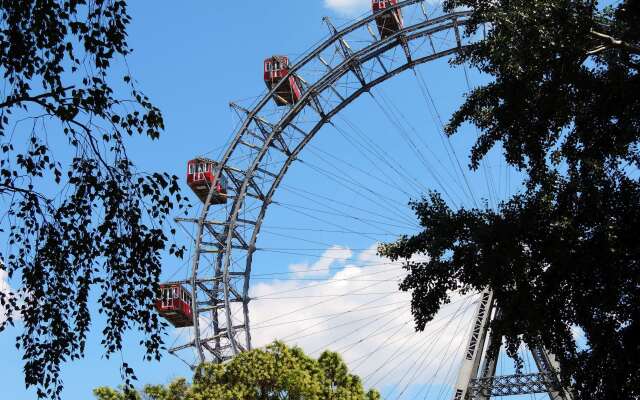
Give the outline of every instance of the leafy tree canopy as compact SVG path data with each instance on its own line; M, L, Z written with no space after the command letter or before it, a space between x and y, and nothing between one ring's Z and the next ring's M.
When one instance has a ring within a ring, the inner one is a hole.
M105 387L95 389L94 394L98 400L227 400L353 400L379 400L380 396L377 391L371 390L365 393L360 378L349 373L348 368L337 353L326 351L316 360L305 355L299 347L290 348L280 342L275 342L264 349L258 349L243 353L226 364L203 364L196 370L192 384L187 384L184 379L179 379L166 386L146 386L141 392L123 391Z
M428 262L407 262L409 274L400 287L412 291L412 309L418 329L422 329L453 291L493 289L503 317L492 327L507 336L509 351L515 356L520 339L541 340L561 361L563 378L574 387L578 398L630 399L640 397L640 241L640 188L638 177L640 162L640 1L618 1L612 7L600 8L595 0L449 0L446 8L469 7L473 12L466 34L481 34L486 27L486 38L464 49L453 63L468 63L493 78L490 83L472 90L448 124L448 133L454 135L465 122L477 125L481 131L469 158L474 169L492 147L501 146L506 162L525 173L525 191L504 202L496 209L451 209L436 192L412 204L424 230L420 233L380 247L380 253L397 260L420 252L431 256ZM578 327L584 332L586 344L580 347L571 332Z
M0 332L19 318L24 328L16 343L24 354L26 384L37 388L38 397L58 397L62 388L60 366L63 361L83 356L91 320L89 298L95 298L106 320L103 331L103 344L108 355L120 350L124 333L128 328L141 331L148 358L158 358L161 344L161 324L152 306L161 265L161 252L168 251L181 255L182 249L172 245L166 228L171 211L185 205L179 194L177 177L158 172L142 173L136 170L126 151L127 138L134 135L157 139L164 127L162 114L138 88L127 70L125 58L131 51L127 43L127 27L130 21L125 0L0 0L0 70L4 81L0 95L0 199L3 209L0 226L7 244L0 252L1 268L7 271L16 287L12 293L0 293ZM130 376L132 371L124 364L123 371Z

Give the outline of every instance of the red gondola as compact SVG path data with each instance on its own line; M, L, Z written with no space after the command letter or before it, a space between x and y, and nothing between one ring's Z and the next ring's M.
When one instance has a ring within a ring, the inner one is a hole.
M266 86L270 90L284 78L289 74L289 61L287 56L273 56L264 60L264 78ZM290 105L295 103L300 99L302 94L300 80L297 76L292 75L281 85L274 95L274 100L278 106Z
M215 161L200 157L189 161L187 167L187 183L201 201L205 202L211 186L215 186L215 192L211 200L211 204L223 204L227 202L227 180L223 175L216 183L214 180L214 175L217 164Z
M376 23L382 40L403 29L403 20L400 7L386 12L376 18ZM397 4L399 0L372 0L372 9L374 14Z
M170 322L174 326L179 328L193 326L193 315L191 305L191 294L180 284L177 283L173 284L160 284L160 295L155 304L156 308L161 316Z

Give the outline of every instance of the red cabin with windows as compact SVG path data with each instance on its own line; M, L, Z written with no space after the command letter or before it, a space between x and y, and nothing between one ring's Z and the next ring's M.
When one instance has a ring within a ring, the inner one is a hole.
M211 200L211 204L223 204L227 202L227 181L225 177L221 175L217 182L214 179L215 169L217 165L215 161L200 157L189 161L187 167L187 183L201 201L205 203L210 187L215 186L215 192Z
M264 60L264 78L266 86L270 90L289 74L289 61L287 56L273 56ZM291 75L279 88L274 95L274 100L278 106L291 105L295 103L301 98L302 94L300 80L297 76Z
M174 326L179 328L193 326L193 315L191 305L191 295L180 283L173 283L171 284L161 284L158 298L155 305L160 315L170 322Z
M380 16L376 17L376 23L382 40L403 29L403 20L400 7L384 13ZM372 0L372 9L374 14L382 11L397 4L399 0Z

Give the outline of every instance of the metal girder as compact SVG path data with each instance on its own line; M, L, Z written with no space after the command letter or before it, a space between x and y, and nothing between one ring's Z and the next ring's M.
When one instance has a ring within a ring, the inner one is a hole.
M268 137L271 130L273 130L273 126L264 118L254 115L252 118L261 134L262 135L258 135L250 129L245 130L247 133L256 138L265 142ZM271 146L288 156L291 153L286 143L281 135L277 135L274 141L270 143ZM242 113L245 116L251 115L249 110L232 102L228 104L238 114Z
M337 40L338 48L342 54L345 60L350 60L349 65L351 70L359 81L362 86L366 86L365 78L359 61L351 56L354 54L351 48L343 37L338 37L339 35L337 30L331 22L329 17L323 17L323 21L325 22L333 36L338 38Z
M323 57L319 55L318 60L325 66L328 71L328 72L332 72L332 69L330 65ZM339 93L333 84L328 88L342 101L344 101L344 97Z
M489 329L486 340L487 346L485 353L485 358L481 368L479 377L484 379L494 377L496 370L499 354L500 346L502 338L500 335L497 335ZM489 395L485 396L483 393L477 396L477 400L489 400ZM499 320L500 316L499 309L494 318Z
M413 62L410 49L406 37L405 37L401 35L398 39L401 45L408 63L412 65Z
M225 242L225 237L221 236L219 240L218 238L218 242L202 242L202 246L210 246L209 249L213 250L208 252L210 253L222 253L222 251L218 252L219 251L215 251L210 247L215 246L223 246ZM249 248L245 245L233 245L232 248L235 249L242 250L246 250ZM222 245L220 244L223 243Z
M300 128L295 124L292 121L288 126L292 128L294 130L302 135L302 137L306 137L310 134ZM293 157L293 150L291 156L289 157Z
M224 355L223 357L222 351L224 348L228 348L230 346L220 346L219 343L219 339L217 339L216 341L215 339L216 345L215 349L214 347L213 349L208 341L203 341L202 346L214 356L220 362L224 362L225 360Z
M462 43L460 34L459 29L457 18L454 18L453 23L454 21L454 29L456 40L457 47L460 48L462 47Z
M572 400L569 392L561 386L558 375L559 367L544 348L538 344L529 344L529 348L536 362L538 373L523 374L519 373L511 375L501 376L495 376L496 365L503 336L498 333L490 331L490 326L492 321L501 317L500 309L496 306L492 291L487 289L483 291L476 311L473 325L465 355L461 365L457 384L454 389L453 400L487 400L491 397L541 393L547 393L552 400ZM481 369L479 368L481 360L485 360Z
M216 180L223 173L235 178L235 196L228 198L233 200L226 222L218 225L209 223L208 213L214 190L209 192L200 216L196 238L196 243L191 271L191 280L194 314L194 340L190 345L196 348L199 362L206 361L202 350L211 351L207 347L208 339L200 337L200 328L198 323L197 290L197 281L208 277L199 277L199 268L202 237L208 225L224 227L225 254L217 257L215 282L220 285L223 295L217 301L223 302L225 310L211 310L215 323L220 314L222 325L237 327L246 334L246 345L237 341L235 331L217 337L225 342L215 348L225 349L226 354L233 354L251 347L248 312L248 292L252 258L256 240L267 208L275 191L292 162L296 160L302 148L315 134L326 123L340 110L370 88L417 64L453 54L453 49L446 50L423 57L391 70L386 69L383 75L366 82L359 65L400 44L396 38L378 41L358 51L352 51L344 36L372 22L376 16L371 15L339 31L335 30L333 35L310 52L289 69L289 74L269 91L245 116L244 121L219 161L220 165L215 172ZM269 123L258 116L263 108L272 101L273 95L285 80L297 74L302 67L319 57L329 46L336 46L346 57L339 67L328 69L325 75L310 86L299 102L286 110L278 123ZM314 93L322 93L349 72L359 68L362 87L343 96L334 88L341 102L332 109L322 110L326 114L310 131L299 130L302 135L299 143L289 143L288 147L279 146L283 131L290 128L298 130L293 124L295 118L304 108L312 105ZM456 17L467 17L469 12L458 12L406 27L401 34L405 35L408 41L426 34L451 29L446 22ZM246 267L244 272L231 271L231 255L235 245L234 234L229 234L239 225L246 225L245 229L251 234L246 255ZM248 142L249 136L256 137L252 134L264 137L263 147L255 152L254 159L244 171L229 167L228 163L235 155L236 150ZM238 291L226 284L233 274L240 274L244 280L243 293L243 312L244 324L234 324L230 305ZM277 174L259 167L268 150L274 147L288 150L287 157ZM255 197L263 201L257 217L239 218L247 196ZM263 192L254 179L259 173L273 177L273 183L268 180L259 182L264 186L269 185L268 192ZM423 0L404 0L393 6L389 10L397 9L421 2Z
M479 302L476 310L472 328L467 347L465 350L465 356L460 367L457 383L456 382L454 400L463 400L467 398L469 382L477 376L481 361L483 348L494 305L493 292L489 290L485 290L481 293Z
M235 186L236 188L236 193L237 193L243 182L246 175L243 171L238 170L234 170L233 173L228 173L227 175ZM256 174L250 177L250 181L249 186L253 189L253 193L249 192L252 197L262 200L264 199L264 195L259 185L255 181ZM240 177L234 175L239 173Z
M240 144L250 148L254 150L259 150L263 147L250 143L249 143L243 140L240 140L239 142Z
M235 296L235 298L241 302L243 302L247 300L247 299L238 292L233 286L229 286L229 289L231 293Z
M481 345L487 333L487 329L493 307L493 292L486 290L481 295L481 297L473 327L468 347L467 347L465 359L468 360L472 360L478 353L481 350L479 345Z
M256 171L272 177L275 178L277 178L277 175L274 173L270 171L264 169L260 167L256 167L255 170Z
M223 346L216 346L216 349L212 349L209 344L211 341L215 341L220 338L218 335L205 339L201 339L201 345L205 348L210 352L221 362L226 361L228 358L221 354L221 351L230 347L229 345ZM182 345L173 347L168 350L169 353L175 353L182 350L187 349L194 346L196 342L192 341Z
M388 71L386 67L382 61L379 55L374 56L381 67L384 72L384 73L388 73ZM372 37L374 41L378 41L378 38L372 29L370 25L367 25L367 29L369 33Z
M223 301L219 300L216 304L200 307L198 309L199 312L207 312L221 309L225 306ZM245 300L241 299L231 299L230 302L235 303L241 303Z
M326 114L325 113L323 108L319 100L319 93L318 93L312 89L310 89L308 84L305 80L300 77L298 77L302 85L304 90L309 92L311 100L311 107L318 113L321 118L324 118Z
M427 35L429 40L430 45L433 53L435 54L436 53L436 49L432 39L432 36L431 35Z
M304 147L315 135L328 120L362 94L369 90L372 87L379 84L405 70L411 67L408 63L403 66L400 66L386 74L367 83L367 86L360 88L327 114L327 119L319 122L311 129L307 132L302 130L288 120L287 126L299 131L302 135L302 139L292 151L291 155L282 166L280 172L267 193L258 217L254 222L243 218L239 218L236 210L233 216L233 222L251 225L255 225L249 244L250 246L255 243L270 200L290 165L297 159L298 155ZM253 247L248 250L246 254L245 286L242 291L248 294L249 278L252 265ZM444 50L439 53L415 60L416 63L426 62L432 60L452 54L455 50ZM249 322L247 317L246 322L245 334L248 338L247 345L250 346L250 337ZM247 310L249 298L246 297L247 301L243 303L243 307ZM297 112L295 108L289 112ZM288 119L286 115L283 119Z
M293 149L290 157L282 167L282 171L274 181L271 188L267 194L259 215L256 221L251 221L235 216L234 221L240 223L254 225L256 226L251 237L250 244L255 242L258 233L267 208L274 193L290 164L297 159L298 154L302 149L314 136L327 121L334 115L371 87L381 83L406 69L412 67L408 64L397 68L381 77L367 83L367 86L361 88L355 93L346 98L342 103L327 114L327 120L320 121L314 128L306 132L295 126L293 123L289 122L287 126L299 131L303 135L303 140ZM423 62L453 54L454 50L447 50L416 61L416 63ZM252 250L247 252L247 267L246 272L249 276L251 269ZM248 336L250 331L245 331ZM244 281L248 284L248 279ZM248 293L248 288L244 290Z
M217 301L218 297L218 292L217 294L215 290L212 290L206 286L204 282L197 281L199 282L197 284L200 289L204 291L214 303Z
M519 374L473 379L469 386L469 391L468 400L474 400L484 398L503 396L521 395L541 393L548 393L548 387L554 387L555 377L550 373L534 373L530 374Z
M211 227L209 227L208 232L215 238L217 242L202 242L203 245L212 246L224 246L226 243L226 236L224 233L220 233L216 231ZM233 232L233 237L239 244L233 246L234 249L248 250L249 246L244 239L237 231L236 227L234 227Z
M552 385L547 386L549 395L552 400L569 400L574 396L561 385L558 373L560 369L560 366L555 357L546 350L543 346L538 343L531 345L530 349L538 370L547 374L552 378Z
M201 223L205 226L211 225L224 226L228 225L228 222L224 221L205 220ZM180 217L173 219L177 222L187 222L191 223L200 224L199 220L195 218L185 218Z

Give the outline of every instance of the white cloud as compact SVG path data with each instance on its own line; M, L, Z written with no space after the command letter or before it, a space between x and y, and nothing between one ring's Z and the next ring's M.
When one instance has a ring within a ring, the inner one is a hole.
M6 271L0 269L0 293L7 295L11 293L11 288L8 282L8 276ZM6 319L6 310L0 303L0 324L2 324Z
M349 248L335 245L326 250L318 260L314 264L304 263L293 264L289 266L289 270L295 273L295 278L312 277L319 277L328 275L330 271L330 268L335 267L336 264L343 264L352 257L353 253Z
M399 264L377 257L375 245L354 257L348 249L336 246L327 250L331 262L320 265L328 267L339 261L344 266L336 272L317 279L306 278L317 263L312 265L292 266L291 270L296 272L294 279L257 283L252 284L250 309L252 340L254 346L259 347L278 339L297 345L316 358L325 348L340 352L355 373L366 379L365 385L381 388L391 384L399 384L398 392L406 382L413 381L420 383L450 382L452 377L444 377L451 369L445 366L458 362L462 354L461 347L465 345L476 298L456 298L452 304L446 306L423 333L415 333L410 307L410 294L398 291L398 284L406 273Z
M325 7L326 7L340 14L347 15L357 15L366 11L371 7L371 0L324 0Z
M6 271L0 269L0 292L7 293L10 291L10 287L7 280L8 276Z

